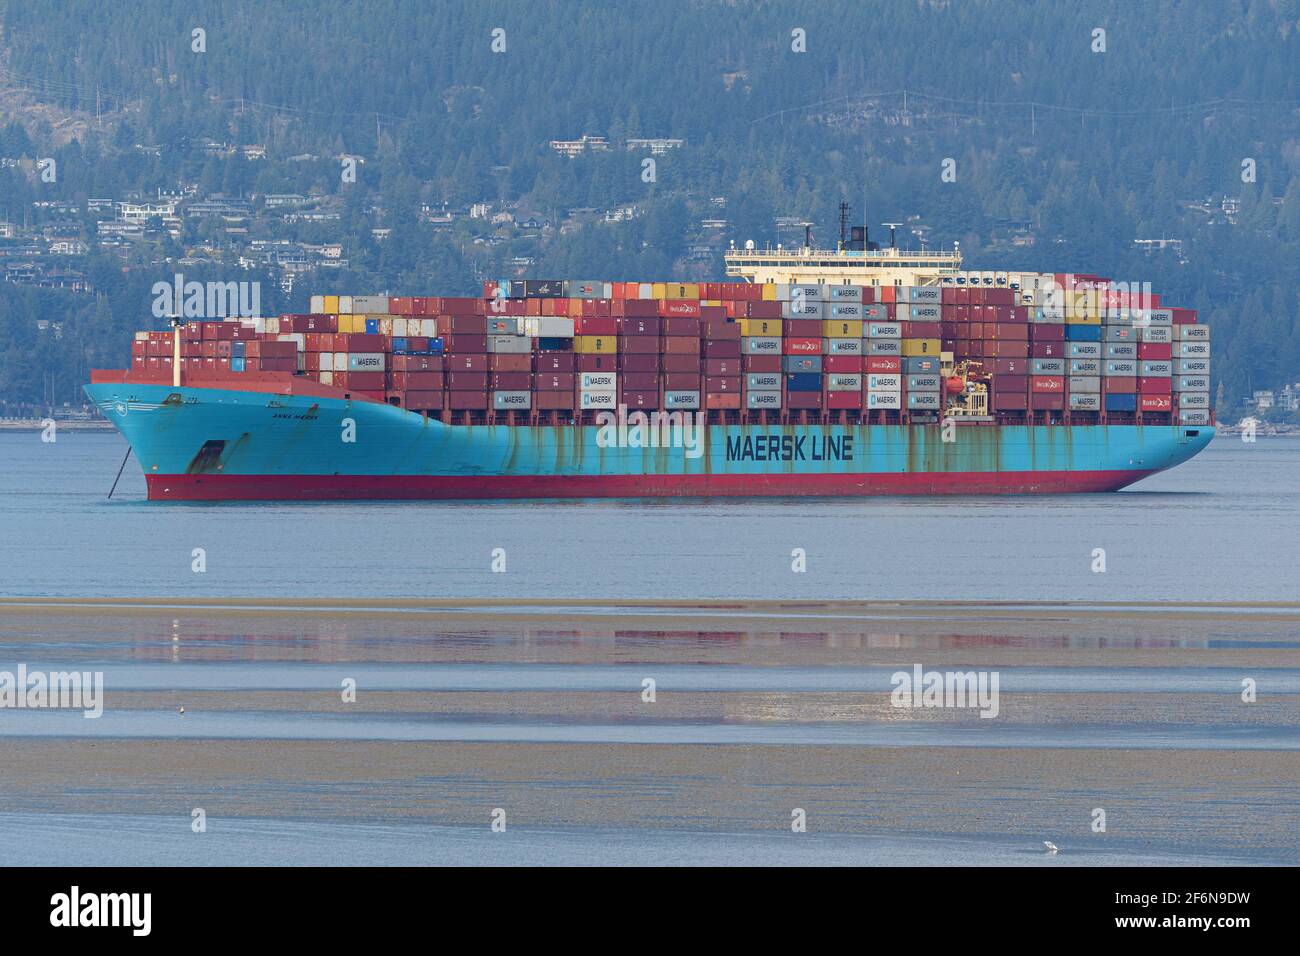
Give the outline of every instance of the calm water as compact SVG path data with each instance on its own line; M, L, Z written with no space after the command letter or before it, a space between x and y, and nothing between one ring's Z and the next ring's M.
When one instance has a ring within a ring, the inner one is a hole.
M333 504L150 504L137 463L132 459L111 502L105 497L126 447L117 434L63 434L51 445L34 434L0 434L0 591L12 595L615 597L757 597L1036 600L1284 600L1294 598L1300 502L1300 439L1217 440L1198 458L1117 494L1052 497L581 501ZM791 572L793 548L807 550L807 573ZM491 552L506 549L507 573L491 573ZM1090 571L1094 548L1106 549L1107 573ZM206 573L190 570L195 547L206 550Z
M319 611L230 614L191 608L89 611L0 607L0 671L103 671L107 701L98 720L70 711L0 709L0 843L6 864L336 864L1207 865L1300 862L1300 638L1288 613L1090 615L1087 602L1293 601L1300 491L1300 440L1218 441L1194 461L1116 495L1035 498L228 505L149 504L134 461L111 502L104 498L125 448L119 436L63 434L57 443L0 434L0 594L34 596L288 597L373 598L407 596L505 598L893 598L1011 602L983 620L952 610L763 619L761 631L727 620L728 610L644 613L624 625L555 607L543 621ZM890 675L915 663L946 670L996 669L1002 696L997 719L957 710L915 712L890 707ZM1081 601L1073 610L1026 618L1015 601ZM508 807L507 833L490 832L489 813ZM808 573L791 573L790 550L807 549ZM491 549L506 548L508 572L490 572ZM794 807L807 810L808 833L789 832ZM1259 702L1241 701L1242 677L1258 682ZM1107 549L1107 573L1089 571L1096 547ZM207 572L191 572L192 549L206 549ZM1091 831L1097 807L1111 815L1105 835ZM191 832L191 811L207 813L208 832ZM655 678L658 701L641 700L644 677ZM355 703L339 697L347 679L359 688Z

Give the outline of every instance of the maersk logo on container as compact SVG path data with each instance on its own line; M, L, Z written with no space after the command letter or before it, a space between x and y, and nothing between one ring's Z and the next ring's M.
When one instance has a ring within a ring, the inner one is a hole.
M978 708L980 718L994 718L998 716L1000 674L995 671L946 672L924 671L920 663L914 665L912 671L897 671L891 677L891 705L896 708Z
M208 281L185 281L183 274L174 274L173 282L159 281L152 286L151 293L154 297L152 311L156 318L177 317L200 319L260 316L260 282L232 281L228 282Z
M619 404L616 412L602 411L597 414L596 423L599 427L596 439L599 448L684 448L686 459L698 459L704 455L703 440L705 425L704 412L660 411L646 412L638 410L629 413L625 404Z

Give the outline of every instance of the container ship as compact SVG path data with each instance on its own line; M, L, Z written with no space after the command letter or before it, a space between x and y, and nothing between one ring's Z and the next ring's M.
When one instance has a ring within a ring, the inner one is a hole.
M964 271L959 252L879 248L858 226L834 248L742 249L726 254L727 282L487 281L478 297L320 295L311 297L310 313L214 320L173 318L169 329L136 333L129 370L94 370L86 394L129 441L153 500L373 499L1067 493L1113 491L1187 460L1215 434L1209 391L1209 331L1192 310L1166 306L1150 291L1091 274Z

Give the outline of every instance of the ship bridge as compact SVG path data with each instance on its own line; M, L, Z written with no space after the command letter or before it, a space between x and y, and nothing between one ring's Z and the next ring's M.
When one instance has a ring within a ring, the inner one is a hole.
M946 277L950 283L961 271L960 251L911 250L896 248L861 250L800 248L795 250L778 248L729 250L725 253L726 275L754 283L851 284L873 286L922 286L942 284Z

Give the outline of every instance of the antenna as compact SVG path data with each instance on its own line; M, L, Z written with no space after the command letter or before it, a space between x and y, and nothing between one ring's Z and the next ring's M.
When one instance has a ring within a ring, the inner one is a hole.
M845 201L841 201L838 206L839 212L839 252L844 250L847 237L847 230L848 216L850 205Z
M889 228L890 230L890 248L892 249L896 248L896 236L895 232L897 227L903 225L903 223L897 222L882 222L881 224Z
M812 223L808 222L803 223L805 231L805 248L811 249L812 245Z

